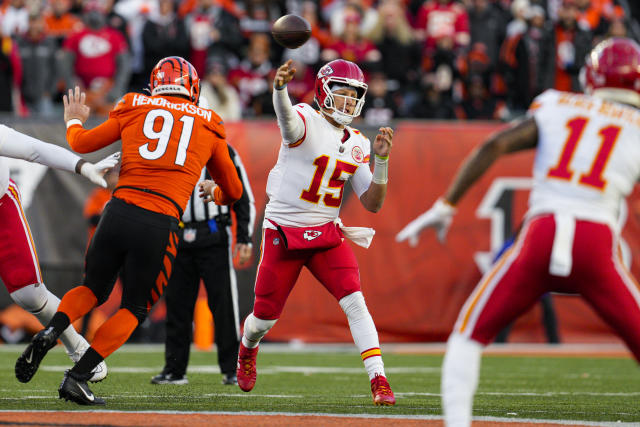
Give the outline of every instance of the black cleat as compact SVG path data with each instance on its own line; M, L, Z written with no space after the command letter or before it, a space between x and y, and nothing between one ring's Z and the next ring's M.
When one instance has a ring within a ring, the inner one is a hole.
M70 370L66 370L61 384L58 391L59 393L59 398L69 401L69 400L81 405L105 405L105 400L95 396L88 386L87 382L93 374L91 373L83 375L74 373Z
M16 377L20 382L25 383L29 382L35 374L42 360L50 349L56 345L58 336L54 332L53 328L51 327L40 331L36 334L21 356L17 359L15 367L15 373Z
M238 384L237 377L235 372L231 373L228 373L223 375L222 384L225 385L236 385Z
M171 373L165 373L164 371L159 374L152 377L151 382L153 384L165 384L180 385L184 385L188 384L188 380L186 375L178 375Z

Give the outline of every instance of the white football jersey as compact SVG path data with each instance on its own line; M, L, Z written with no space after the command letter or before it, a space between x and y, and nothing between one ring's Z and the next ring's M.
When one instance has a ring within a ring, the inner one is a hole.
M0 198L4 197L5 194L8 188L9 182L9 168L7 163L0 155Z
M538 130L538 143L533 172L534 183L529 202L529 216L541 213L567 213L576 218L608 223L615 227L622 198L629 195L640 175L640 111L629 106L600 99L592 96L548 90L534 100L530 112L535 119Z
M348 179L358 198L369 188L372 176L369 165L370 151L370 141L359 131L348 126L343 129L339 129L333 126L317 111L307 104L299 104L293 107L295 112L304 119L305 132L301 140L288 144L282 141L277 162L268 177L267 192L269 199L265 212L265 219L270 219L282 226L302 227L320 225L334 220L338 217L345 184ZM269 227L269 222L265 220L265 226ZM342 142L347 134L348 138Z

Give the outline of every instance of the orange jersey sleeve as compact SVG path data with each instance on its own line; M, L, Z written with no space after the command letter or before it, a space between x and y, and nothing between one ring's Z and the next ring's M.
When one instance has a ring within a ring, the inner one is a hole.
M130 92L122 98L110 114L110 120L117 121L122 141L122 161L118 184L113 196L146 209L176 217L180 216L200 176L202 168L210 163L212 175L221 188L220 201L230 202L240 197L237 187L239 180L226 150L225 130L221 118L211 110L202 108L183 98L172 96L150 96ZM227 160L233 169L233 177L229 171L219 146L224 147Z
M215 150L207 163L207 168L211 176L218 186L214 191L214 195L215 203L219 205L225 205L233 203L242 196L243 188L242 182L238 176L236 168L233 162L230 158L226 142L216 144Z
M88 153L96 151L109 145L120 139L120 128L117 120L111 118L95 128L89 130L78 124L70 126L67 130L66 134L68 143L73 150L79 153Z

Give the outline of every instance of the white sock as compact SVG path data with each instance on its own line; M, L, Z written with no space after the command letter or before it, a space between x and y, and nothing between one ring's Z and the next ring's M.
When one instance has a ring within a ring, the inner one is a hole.
M60 300L46 288L45 284L32 284L19 289L11 293L11 297L18 305L36 316L43 325L47 325L57 310ZM78 351L83 351L90 346L85 339L70 325L65 330L59 338L64 345L69 356Z
M339 303L347 317L353 339L356 346L360 352L366 370L371 381L376 375L386 376L379 346L379 341L377 331L375 325L366 305L362 292L358 291L342 298Z
M245 320L244 325L244 330L242 338L242 344L247 348L256 348L259 344L260 341L275 324L278 319L270 320L265 320L255 317L253 313L250 313Z
M443 363L441 385L442 403L446 427L467 427L471 426L473 398L478 382L482 345L479 343L454 332L449 338Z

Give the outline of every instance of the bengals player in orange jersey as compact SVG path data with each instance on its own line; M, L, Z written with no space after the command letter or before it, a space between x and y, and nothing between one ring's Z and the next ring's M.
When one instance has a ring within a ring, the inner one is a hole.
M202 197L213 199L217 204L230 204L241 197L243 188L228 152L223 122L214 111L197 106L200 91L197 73L189 62L179 57L168 57L159 61L151 74L150 82L151 96L134 93L127 94L119 101L106 122L91 130L82 127L89 115L89 108L85 104L85 95L77 88L64 97L64 117L67 124L67 140L74 150L84 153L98 150L122 139L122 161L118 183L100 221L86 253L84 283L71 290L63 297L56 313L45 329L39 332L16 362L16 376L25 382L31 379L48 350L54 346L60 333L72 322L107 300L120 269L123 291L120 309L97 330L92 345L72 369L66 371L59 389L60 398L88 405L103 405L104 400L95 396L86 384L91 370L123 344L162 294L170 276L176 253L178 221L205 164L216 185L201 184Z

